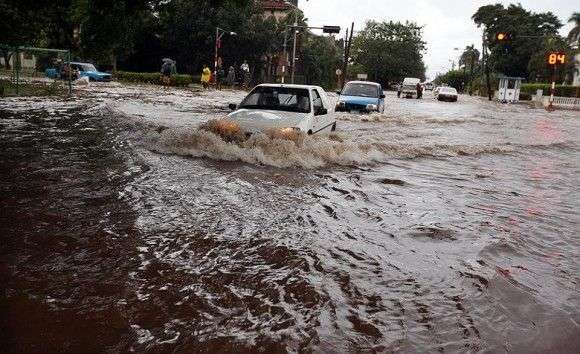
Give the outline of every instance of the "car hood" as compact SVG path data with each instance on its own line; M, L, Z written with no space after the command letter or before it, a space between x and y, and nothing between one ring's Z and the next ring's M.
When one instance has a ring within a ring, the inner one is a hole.
M252 131L258 130L263 131L270 129L273 129L289 127L298 127L309 115L305 113L288 112L271 110L243 109L240 109L228 115L229 119L238 123L242 129Z
M111 76L111 74L97 71L84 71L83 73L90 75L101 76Z
M351 104L367 105L370 104L378 104L379 99L377 98L366 97L356 96L342 96L342 94L339 98L339 102L340 101Z

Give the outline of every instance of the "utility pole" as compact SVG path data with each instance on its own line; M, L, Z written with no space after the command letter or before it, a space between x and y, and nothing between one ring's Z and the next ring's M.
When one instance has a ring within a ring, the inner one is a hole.
M470 80L469 95L471 96L473 93L473 83L474 65L474 61L475 61L474 57L475 51L475 47L473 43L472 46L470 56L471 57L470 64Z
M350 54L350 52L354 30L354 23L353 21L351 25L350 36L347 28L347 32L347 37L346 35L347 40L345 44L345 53L343 65L342 76L342 86L345 86L344 85L348 76L348 62Z
M294 84L295 82L295 66L296 56L297 44L297 40L298 28L297 30L298 22L298 11L296 7L295 10L295 18L293 30L294 39L293 40L293 49L292 64L291 83Z
M286 69L287 66L289 62L288 58L287 47L287 27L284 32L284 40L283 49L284 47L283 55L283 59L284 61L282 67L282 74L281 83L283 84L285 83Z
M489 59L487 53L486 29L484 27L482 44L483 56L483 60L485 67L486 84L488 95L489 102L490 101L492 101L491 85L490 78L489 63Z

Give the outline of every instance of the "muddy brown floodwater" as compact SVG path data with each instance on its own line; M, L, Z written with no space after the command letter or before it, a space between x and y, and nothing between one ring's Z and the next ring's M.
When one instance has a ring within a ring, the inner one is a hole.
M267 353L444 352L577 353L580 346L579 252L580 248L580 113L568 111L547 112L522 105L500 105L465 96L455 104L431 100L400 100L388 94L385 115L339 115L339 131L331 136L307 137L300 144L264 136L230 144L197 125L225 116L227 103L241 100L242 92L196 92L99 84L81 90L74 99L4 99L0 101L0 282L0 346L3 352L262 352Z

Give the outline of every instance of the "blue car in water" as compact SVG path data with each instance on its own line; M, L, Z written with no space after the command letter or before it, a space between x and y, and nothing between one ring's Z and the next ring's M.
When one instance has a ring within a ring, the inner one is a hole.
M94 65L90 63L72 62L71 61L70 65L72 69L72 78L76 80L79 77L87 77L91 81L98 81L107 82L112 80L112 75L108 73L98 71ZM47 77L55 79L67 79L66 63L61 66L62 67L56 68L47 69L45 73Z
M377 112L381 113L384 112L385 106L385 95L383 91L382 86L378 83L363 81L352 81L347 83L341 92L338 92L339 96L335 111L340 112Z
M98 71L94 65L89 63L71 62L71 66L73 70L78 69L81 77L88 77L90 81L103 81L107 82L112 80L112 75L108 73Z

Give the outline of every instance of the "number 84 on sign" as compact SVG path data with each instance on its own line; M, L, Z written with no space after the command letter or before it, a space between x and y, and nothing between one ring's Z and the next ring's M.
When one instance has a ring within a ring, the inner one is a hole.
M548 64L551 65L556 65L560 64L561 65L566 63L566 55L565 53L553 52L548 55Z

